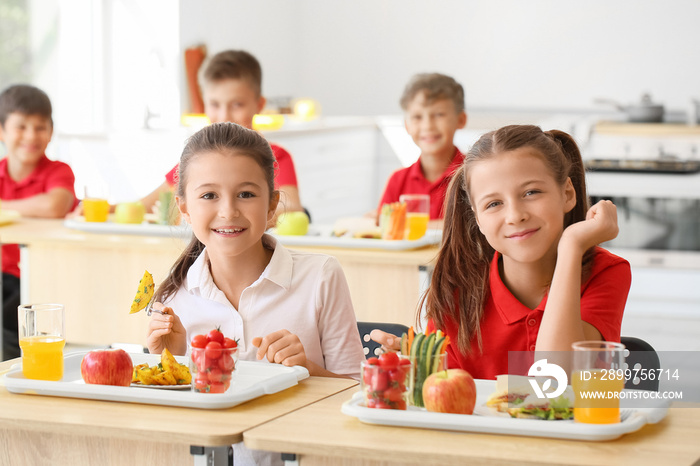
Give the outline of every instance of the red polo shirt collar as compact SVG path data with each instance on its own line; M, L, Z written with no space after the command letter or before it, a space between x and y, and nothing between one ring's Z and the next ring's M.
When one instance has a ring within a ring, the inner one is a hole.
M451 177L456 170L460 167L464 159L464 156L455 145L454 150L454 154L449 166L443 173L441 177L434 182L429 184L430 188L431 189L435 188L444 183L445 179ZM409 177L414 180L418 180L418 182L428 183L422 170L420 159L409 167Z
M491 265L489 278L492 301L495 308L504 324L511 324L523 320L529 316L533 311L519 301L506 286L501 279L499 271L500 254L495 252ZM542 300L534 310L543 312L547 301L547 295L545 295Z

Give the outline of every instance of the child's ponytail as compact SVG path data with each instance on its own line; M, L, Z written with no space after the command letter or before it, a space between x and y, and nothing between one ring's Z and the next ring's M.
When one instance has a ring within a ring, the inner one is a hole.
M204 245L193 235L192 239L186 248L176 261L167 277L159 286L154 296L154 302L165 302L169 297L174 296L186 279L189 268L194 262L204 249Z
M455 173L449 185L445 200L445 213L442 244L434 270L430 286L424 299L426 303L427 317L434 321L436 328L444 328L447 319L451 319L458 327L458 347L462 353L471 353L470 342L472 335L476 335L479 346L481 346L480 322L488 286L489 264L494 251L480 232L471 205L466 187L464 164Z
M572 210L565 215L565 228L575 223L585 220L588 211L590 207L590 202L587 191L585 176L585 168L583 162L581 153L574 139L567 133L557 130L551 130L543 133L557 143L569 164L568 170L568 174L576 193L576 204ZM593 247L585 252L582 259L582 281L588 277L592 266L595 248Z

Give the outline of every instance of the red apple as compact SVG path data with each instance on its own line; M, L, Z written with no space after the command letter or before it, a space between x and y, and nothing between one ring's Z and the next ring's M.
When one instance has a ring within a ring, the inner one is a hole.
M475 383L471 375L467 371L460 369L450 369L443 371L439 371L430 375L425 381L423 385L422 392L425 408L429 411L434 412L463 414L472 414L475 406L476 398L476 390Z
M81 374L84 381L89 384L94 384L124 386L129 386L132 380L133 368L133 363L128 353L120 348L115 350L97 350L88 352L83 358L81 364Z

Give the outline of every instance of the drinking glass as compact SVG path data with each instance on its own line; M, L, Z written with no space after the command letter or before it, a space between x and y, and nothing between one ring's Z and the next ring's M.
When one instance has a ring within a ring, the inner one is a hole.
M106 222L108 219L110 207L107 197L107 188L100 185L85 187L85 196L82 203L84 218L86 222Z
M18 320L19 342L21 350L23 375L29 379L56 381L62 379L64 370L63 349L65 345L64 324L65 316L63 304L27 304L18 306Z
M574 418L576 422L596 424L608 424L620 422L619 393L624 389L624 374L623 367L625 346L620 343L601 341L584 341L573 343L573 353L572 386L575 398L574 407Z
M426 194L404 194L399 197L400 202L406 203L406 219L404 239L411 240L416 240L422 238L426 233L428 226L430 210L430 196Z

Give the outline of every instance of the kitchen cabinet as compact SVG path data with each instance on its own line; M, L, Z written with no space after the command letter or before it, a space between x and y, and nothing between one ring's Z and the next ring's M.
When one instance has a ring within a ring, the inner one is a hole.
M330 118L316 124L288 125L283 130L266 132L265 136L271 141L287 149L293 158L297 174L301 201L311 214L312 222L318 224L332 224L337 218L360 216L376 208L387 178L393 170L400 168L398 159L383 141L374 120L370 118L342 119Z

